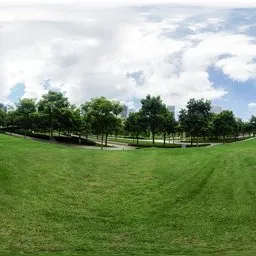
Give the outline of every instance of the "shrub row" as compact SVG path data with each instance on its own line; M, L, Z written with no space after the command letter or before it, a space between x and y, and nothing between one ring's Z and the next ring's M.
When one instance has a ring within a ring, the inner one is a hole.
M139 148L150 148L154 147L159 148L180 148L183 146L180 144L166 144L165 146L162 144L155 144L155 145L148 143L149 144L145 144L147 143L143 144L130 143L127 145ZM210 146L210 144L199 144L198 147L202 147ZM196 145L186 145L186 148L192 148L197 147Z
M223 143L223 139L210 138L208 139L204 139L206 140L200 139L197 141L200 143ZM254 136L249 136L251 137L239 138L227 138L225 141L225 143L234 143L232 142L242 141L249 138L251 138ZM184 142L189 143L191 142L191 140L183 140L180 142ZM192 141L194 143L198 142L194 139Z
M54 141L56 141L60 143L75 144L79 144L79 138L74 136L69 137L65 136L54 136ZM26 135L30 137L37 138L37 139L50 140L50 136L45 134L40 134L31 132L27 132ZM85 139L86 138L81 138L81 145L93 146L97 146L97 143L93 141ZM25 136L25 132L22 130L18 130L13 132L14 133L18 134L23 135Z

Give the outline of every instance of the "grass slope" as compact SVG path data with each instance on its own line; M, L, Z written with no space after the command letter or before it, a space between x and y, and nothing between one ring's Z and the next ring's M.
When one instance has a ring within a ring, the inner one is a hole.
M0 250L3 255L33 255L63 256L80 255L164 255L183 254L196 255L217 252L221 255L229 251L233 255L255 255L256 238L256 140L211 148L166 150L162 149L149 149L134 151L111 152L76 149L0 135Z

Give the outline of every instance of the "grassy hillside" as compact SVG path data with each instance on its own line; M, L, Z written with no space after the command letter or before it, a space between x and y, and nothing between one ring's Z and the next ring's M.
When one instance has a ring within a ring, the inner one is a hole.
M178 254L199 255L203 253L218 252L221 256L225 252L235 255L252 255L256 245L256 140L210 148L188 149L148 149L133 151L98 151L75 149L6 136L0 134L0 250L3 255L22 255L23 251L31 255L65 256L78 255L169 255Z

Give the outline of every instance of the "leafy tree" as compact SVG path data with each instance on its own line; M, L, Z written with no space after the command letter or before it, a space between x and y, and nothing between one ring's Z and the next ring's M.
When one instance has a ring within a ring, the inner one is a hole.
M207 100L202 99L198 100L192 99L187 103L186 109L182 109L180 112L179 119L182 127L186 133L190 135L191 139L191 146L193 143L192 138L195 137L197 138L197 146L198 144L198 137L203 134L207 127L210 118L211 102Z
M2 128L5 124L5 121L6 117L7 107L2 103L0 103L0 128L2 125Z
M125 122L125 130L134 135L135 135L137 143L137 146L139 143L139 135L144 132L145 132L147 128L147 124L145 118L140 111L135 113L130 113L129 116Z
M253 115L250 120L250 127L251 133L256 134L256 116Z
M79 140L78 141L80 145L81 143L81 137L84 133L84 129L83 116L81 114L81 110L78 108L75 107L75 105L72 109L72 132L79 136Z
M215 116L213 121L213 125L215 133L219 136L222 136L223 138L223 142L225 143L226 141L226 137L231 135L234 134L236 124L236 120L234 115L232 111L225 110Z
M95 98L93 99L89 102L85 103L82 107L83 112L84 112L87 119L91 125L92 130L96 133L96 134L101 135L101 143L103 148L104 137L105 135L105 146L107 146L108 135L112 133L120 126L121 122L120 118L118 116L122 111L122 107L118 105L119 103L112 101L109 100L104 97L99 97L101 98Z
M241 118L236 118L236 124L234 128L234 134L237 139L240 135L244 135L242 136L244 137L246 130L246 125L242 120Z
M28 130L33 128L32 127L33 121L32 114L36 112L36 104L34 99L24 98L19 101L16 107L17 123L20 126L24 129L25 133L25 137Z
M13 108L15 107L9 107L9 108L6 114L5 119L5 126L9 127L10 128L17 125L17 114L15 109Z
M62 131L68 134L68 136L71 136L72 132L76 129L75 125L80 125L79 120L79 112L77 112L75 106L70 106L72 107L68 107L62 108L60 110L60 116L58 121L60 126L59 128L59 132Z
M174 114L170 112L166 107L162 117L162 129L164 141L164 147L166 144L166 136L172 134L173 140L173 144L174 142L174 140L175 134L177 130L177 122L175 120Z
M146 98L141 100L142 107L141 108L141 114L145 117L145 121L148 127L148 128L152 134L153 144L155 144L155 135L157 132L161 132L164 121L164 116L166 107L163 103L160 97L161 96L155 97L151 97L149 94Z
M1 107L0 110L0 127L3 127L5 124L6 117L6 113Z
M35 131L37 131L41 132L46 133L46 132L48 129L48 119L47 121L48 115L42 112L35 112L31 114L32 122L32 129Z
M70 104L68 100L61 92L49 91L47 94L43 95L41 100L39 101L38 106L38 111L44 113L45 116L48 129L50 131L50 135L51 141L53 138L53 132L54 130L58 130L60 131L64 126L67 127L68 120L63 121L62 113L63 114L65 113L67 118L69 118L69 116L67 112L67 108L69 108Z

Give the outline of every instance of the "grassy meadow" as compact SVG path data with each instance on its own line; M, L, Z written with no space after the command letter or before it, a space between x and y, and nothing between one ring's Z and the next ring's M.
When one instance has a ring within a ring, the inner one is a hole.
M256 245L256 140L241 142L209 148L173 149L160 149L154 148L131 151L102 151L79 149L28 140L0 134L0 255L12 256L31 255L61 256L86 255L200 255L204 254L219 255L255 255Z

